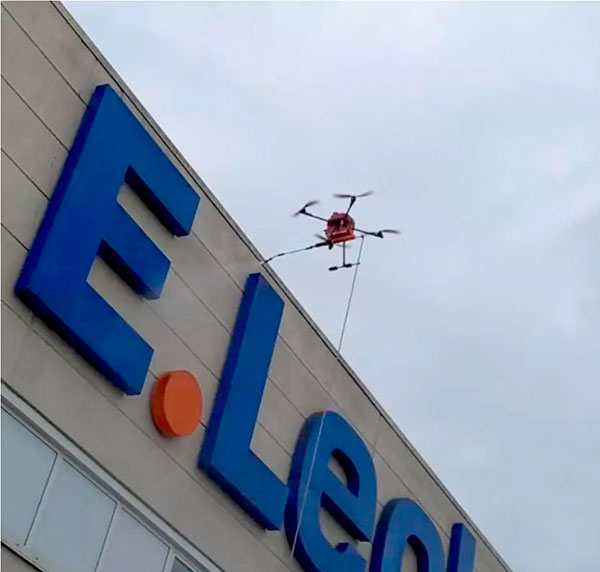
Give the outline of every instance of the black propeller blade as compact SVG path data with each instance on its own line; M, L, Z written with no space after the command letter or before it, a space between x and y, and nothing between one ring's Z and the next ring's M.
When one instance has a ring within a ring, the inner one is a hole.
M343 199L349 198L353 198L355 199L365 197L374 194L374 191L370 190L363 193L355 195L351 194L334 194L333 196L337 198L345 198Z
M302 207L302 208L295 212L292 216L295 217L299 215L299 214L303 214L306 210L308 208L317 204L319 204L319 200L312 200L308 202Z
M380 238L384 238L384 234L401 234L401 231L400 231L396 229L382 229L372 234Z

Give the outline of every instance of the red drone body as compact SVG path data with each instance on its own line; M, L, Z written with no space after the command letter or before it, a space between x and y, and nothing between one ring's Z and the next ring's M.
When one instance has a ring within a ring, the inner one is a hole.
M346 243L356 239L371 236L383 238L385 233L390 233L399 234L399 231L392 229L384 229L377 231L367 231L356 227L354 219L349 213L357 199L373 193L370 191L359 195L337 194L333 196L350 200L349 206L345 212L335 212L327 219L314 214L307 211L308 208L318 203L318 201L311 201L305 204L294 216L303 215L325 222L324 236L317 235L321 242L299 249L277 254L264 261L263 264L268 262L277 257L315 248L326 246L330 249L337 245L342 247L342 264L339 266L333 266L329 268L330 271L357 266L359 262L350 263L346 262Z
M327 221L327 225L324 231L326 238L333 244L337 244L356 239L355 230L355 220L347 213L334 212Z

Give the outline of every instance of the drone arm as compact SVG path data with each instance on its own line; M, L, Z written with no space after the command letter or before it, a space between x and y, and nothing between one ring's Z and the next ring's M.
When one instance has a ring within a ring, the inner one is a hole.
M359 228L355 228L355 231L359 232L365 235L374 236L379 238L383 238L384 237L382 232L380 231L375 232L371 231L367 231Z
M349 214L350 210L351 210L357 199L357 197L356 196L352 196L351 198L350 196L350 202L346 212L346 214Z
M300 214L326 222L329 220L316 215L303 210L298 213L299 214Z

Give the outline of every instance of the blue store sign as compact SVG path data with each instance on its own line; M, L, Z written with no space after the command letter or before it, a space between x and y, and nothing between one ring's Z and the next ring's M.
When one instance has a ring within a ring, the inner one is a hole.
M416 555L420 572L473 572L475 540L463 524L453 525L447 560L436 527L419 505L410 499L393 499L385 507L376 525L376 476L372 459L362 439L345 419L332 411L316 413L306 420L296 443L288 482L282 482L250 448L283 311L283 300L260 274L251 274L247 280L215 402L198 463L260 526L272 530L284 529L291 547L295 544L294 556L307 572L365 572L367 563L350 542L332 546L322 533L318 513L324 508L357 542L373 542L369 572L399 572L405 547L410 544ZM130 395L140 394L154 350L86 281L96 255L100 255L136 293L147 298L159 298L171 262L117 203L117 194L126 181L174 236L189 235L200 198L111 87L98 86L89 105L15 289L22 300L115 385ZM327 467L332 456L343 467L347 482L343 482Z

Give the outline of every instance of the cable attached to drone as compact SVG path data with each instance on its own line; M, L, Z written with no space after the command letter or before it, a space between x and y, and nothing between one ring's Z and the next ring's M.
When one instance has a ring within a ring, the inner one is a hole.
M331 390L327 388L327 405L320 421L316 442L313 453L303 497L297 526L294 535L291 551L291 558L293 559L296 546L306 504L309 489L323 428L325 418L331 399ZM336 361L339 362L341 349L345 333L355 289L356 282L364 244L364 235L359 238L361 242L354 273L341 331L337 348Z
M327 226L323 235L316 235L320 242L301 248L276 254L260 263L265 264L276 258L317 248L327 246L330 250L335 246L340 246L342 250L342 260L340 265L328 267L329 272L344 269L355 268L337 349L335 354L336 362L340 363L341 355L341 349L347 325L363 250L364 240L367 236L383 239L386 234L400 234L399 229L387 228L375 231L365 230L356 226L354 218L349 214L357 199L372 195L372 190L358 195L342 194L333 195L337 198L349 199L349 204L345 212L333 212L328 219L307 210L319 202L314 200L308 202L299 210L295 212L292 216L296 217L301 215L325 222ZM331 402L331 389L326 389L327 397L327 404L325 410L321 416L316 440L300 510L299 517L291 548L291 556L293 559L306 504L317 453L321 438L325 419ZM347 243L360 239L360 246L356 262L347 262L346 253Z
M276 258L300 252L305 251L324 246L328 246L328 242L317 243L306 247L293 250L279 253L274 255L267 259L261 262L261 266L267 264L272 260Z

